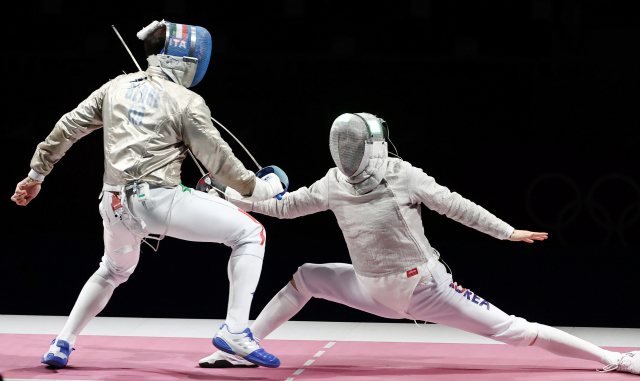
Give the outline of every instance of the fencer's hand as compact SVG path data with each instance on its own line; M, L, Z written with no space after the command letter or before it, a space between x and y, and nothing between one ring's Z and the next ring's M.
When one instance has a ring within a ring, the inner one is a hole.
M284 189L280 180L278 176L274 174L269 174L263 177L260 179L264 181L269 185L270 189L270 198L272 198L283 191Z
M534 240L541 241L548 239L548 233L544 232L534 232L523 230L514 230L514 231L509 239L511 241L522 241L533 244Z
M11 199L13 201L18 205L23 206L27 205L29 202L37 196L41 189L41 182L34 180L28 177L18 183L15 191Z
M266 175L261 178L256 179L256 185L253 194L249 197L245 198L249 201L255 202L269 199L274 197L280 193L284 190L278 176L272 173Z

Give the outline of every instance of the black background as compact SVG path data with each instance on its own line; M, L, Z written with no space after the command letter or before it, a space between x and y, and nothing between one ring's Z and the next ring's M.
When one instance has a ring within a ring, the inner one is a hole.
M343 112L372 112L387 120L400 155L451 189L476 202L519 229L550 232L549 240L532 244L499 241L422 208L426 235L453 270L454 279L510 314L550 325L638 327L640 180L637 155L640 46L639 9L626 2L567 1L453 2L419 1L359 2L295 0L260 2L203 2L107 3L57 0L34 2L7 23L3 59L3 227L0 233L0 314L68 315L84 282L96 270L103 250L98 202L103 170L102 133L97 131L75 144L46 180L38 198L25 208L9 202L16 183L26 176L36 144L44 139L59 118L109 79L136 69L109 25L115 24L144 68L143 48L135 33L155 18L203 26L213 34L214 54L205 79L193 90L205 97L213 116L235 132L262 165L277 164L288 172L292 189L311 184L333 166L327 143L331 122ZM119 287L101 316L193 318L224 318L227 304L226 262L231 249L218 244L191 243L166 238L157 254L143 247L140 264L128 282ZM262 276L252 306L252 319L303 263L350 262L344 241L331 211L291 221L256 215L269 232ZM303 320L356 321L386 321L334 303L313 299L294 319ZM193 186L200 175L192 162L183 164L183 183ZM255 170L248 156L222 131L245 166Z

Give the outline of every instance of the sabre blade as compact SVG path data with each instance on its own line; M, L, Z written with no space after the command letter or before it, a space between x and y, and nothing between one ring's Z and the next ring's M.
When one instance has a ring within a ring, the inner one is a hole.
M138 63L131 52L121 36L114 25L112 25L112 27L114 31L122 43L134 62L139 71L143 71L142 70Z
M212 117L211 118L212 120L220 126L235 139L250 157L256 165L257 166L259 170L263 168L256 160L251 154L247 148L241 143L239 139L234 136L226 127Z

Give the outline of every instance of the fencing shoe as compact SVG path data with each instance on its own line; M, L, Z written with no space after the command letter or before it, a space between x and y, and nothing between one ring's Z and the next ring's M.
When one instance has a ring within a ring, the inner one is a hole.
M217 351L209 356L199 360L199 366L203 368L253 368L258 366L246 360L239 356L235 355L231 355L226 353L222 351Z
M263 349L259 345L254 339L249 327L240 333L233 333L229 332L227 324L223 324L218 332L213 339L213 345L220 350L228 354L237 355L254 364L271 368L276 368L280 366L280 362L278 358L268 353Z
M604 367L602 371L605 372L613 371L624 372L635 374L640 374L640 351L633 351L628 353L622 354L619 360L615 363L610 364Z
M610 372L616 370L619 372L622 372L636 374L640 374L640 351L635 351L627 353L623 353L619 360L606 366L598 372Z
M68 341L54 339L51 344L49 351L44 354L42 358L41 363L43 363L53 367L60 368L64 367L67 365L69 354L75 349L70 347Z

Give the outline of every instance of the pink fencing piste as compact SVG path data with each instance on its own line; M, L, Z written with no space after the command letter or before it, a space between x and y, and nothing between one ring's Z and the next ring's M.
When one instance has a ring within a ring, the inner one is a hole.
M0 334L0 374L5 378L28 379L83 380L244 380L251 381L282 380L308 381L315 380L337 381L352 380L364 381L411 380L493 380L598 380L603 381L627 379L636 379L634 375L616 373L600 374L594 370L600 365L594 362L558 357L537 348L516 348L505 345L364 342L338 342L331 346L325 341L264 340L262 344L267 351L279 357L282 364L280 368L218 369L204 369L198 367L197 361L215 351L210 339L106 336L80 336L67 368L57 370L45 367L39 360L55 336L51 335ZM612 348L626 352L635 348Z

